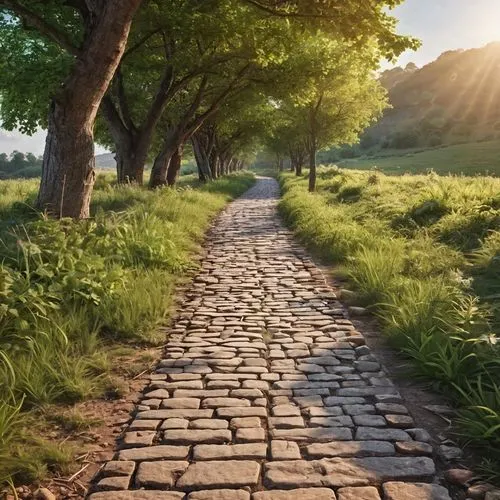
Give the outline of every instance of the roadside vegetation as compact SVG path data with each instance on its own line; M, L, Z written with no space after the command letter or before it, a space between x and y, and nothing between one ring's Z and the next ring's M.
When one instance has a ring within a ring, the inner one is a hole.
M47 218L32 208L38 181L0 181L0 359L0 402L0 481L33 481L51 472L64 473L76 454L72 448L39 435L41 421L58 420L53 404L65 408L86 398L111 397L117 392L111 371L119 350L127 347L155 345L164 340L157 327L167 321L175 284L195 266L193 257L211 220L228 201L246 191L255 180L251 173L238 173L192 189L187 180L177 189L169 188L153 191L131 186L113 186L109 177L102 175L98 178L91 208L91 218L77 223L69 219L56 220ZM77 414L69 416L65 410L62 424L77 429L86 424ZM44 410L52 404L50 412Z
M490 177L440 177L434 173L416 176L387 176L377 171L365 172L330 167L318 169L317 193L309 193L307 177L282 174L280 178L284 194L279 209L301 240L326 261L339 265L339 270L348 277L355 292L355 303L369 307L378 317L387 338L411 360L412 374L424 380L450 400L459 410L454 430L467 443L481 450L485 459L484 470L499 481L500 447L500 279L500 180Z

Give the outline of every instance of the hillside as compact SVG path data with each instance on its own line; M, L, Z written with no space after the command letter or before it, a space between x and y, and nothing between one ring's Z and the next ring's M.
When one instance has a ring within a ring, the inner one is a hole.
M407 151L387 150L381 151L374 155L342 160L335 163L340 167L349 169L368 170L375 169L390 175L399 175L407 173L416 174L425 174L431 170L440 175L445 175L449 174L470 176L485 175L500 177L500 140L492 141L453 145L434 148L405 150Z
M96 164L96 168L101 169L116 169L116 163L114 155L114 153L107 153L103 154L97 155L95 157Z
M392 109L387 110L383 118L365 134L361 144L366 148L376 146L398 148L406 148L496 139L500 137L500 42L495 42L478 49L447 51L436 60L420 69L411 63L405 68L397 68L383 72L380 79L389 92L389 97Z

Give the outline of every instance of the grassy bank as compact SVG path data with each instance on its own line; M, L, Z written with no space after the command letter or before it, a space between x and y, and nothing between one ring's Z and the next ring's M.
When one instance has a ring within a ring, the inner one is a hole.
M352 171L332 167L320 169L317 194L307 193L307 180L286 174L280 177L284 195L280 209L301 240L324 259L337 265L348 277L356 293L356 302L369 307L379 316L385 335L411 359L414 372L451 400L461 410L454 430L468 442L486 450L484 456L500 462L500 343L496 343L500 328L500 180L486 177L469 178L428 176L386 176L380 173Z
M115 387L110 372L115 352L123 345L150 345L162 340L157 331L158 325L166 321L176 282L194 267L193 257L211 220L229 200L241 194L254 183L253 174L241 173L223 178L208 185L151 191L132 187L112 187L105 176L99 177L93 198L91 219L81 222L48 220L31 208L37 185L36 181L0 181L0 375L2 382L0 393L0 480L32 481L71 462L72 452L53 440L44 440L28 429L32 423L46 417L44 410L48 405L68 405L83 399L114 395Z
M442 175L450 174L471 176L480 175L487 175L500 176L500 141L489 141L484 142L454 145L422 150L399 151L395 150L382 151L373 156L339 161L338 165L344 168L352 169L367 170L375 168L386 174L399 175L406 173L419 174L426 174L430 169Z

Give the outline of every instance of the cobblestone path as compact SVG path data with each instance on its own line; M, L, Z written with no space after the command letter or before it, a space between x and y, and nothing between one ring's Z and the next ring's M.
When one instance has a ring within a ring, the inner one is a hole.
M437 485L428 432L415 426L395 388L354 327L319 270L281 222L277 214L278 185L275 180L263 178L241 198L231 204L219 218L209 238L202 268L190 287L171 332L164 356L151 378L133 420L123 438L114 461L108 462L99 474L91 500L381 500L449 500L447 489Z

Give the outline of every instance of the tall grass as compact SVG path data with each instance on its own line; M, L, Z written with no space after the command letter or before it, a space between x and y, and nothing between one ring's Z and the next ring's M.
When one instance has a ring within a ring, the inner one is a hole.
M307 193L307 179L281 175L284 196L279 206L285 218L304 242L321 257L338 264L350 280L358 302L371 308L379 316L385 334L412 362L414 374L444 394L459 410L455 431L473 445L485 449L489 459L500 461L500 342L496 339L500 332L500 180L492 178L440 177L436 175L388 177L378 172L346 171L333 167L320 169L318 177L318 193Z
M20 414L26 419L27 411L35 411L47 404L71 404L86 398L106 393L109 385L109 356L115 343L154 344L161 340L157 332L158 325L167 319L176 282L195 266L193 257L211 220L228 201L248 189L254 181L253 175L242 173L224 178L205 186L160 189L154 192L130 186L116 187L105 177L99 176L92 205L92 217L87 221L51 220L32 209L36 181L0 181L0 332L0 378L0 460L0 482L13 477L31 479L63 463L68 454L64 449L48 445L20 424Z

